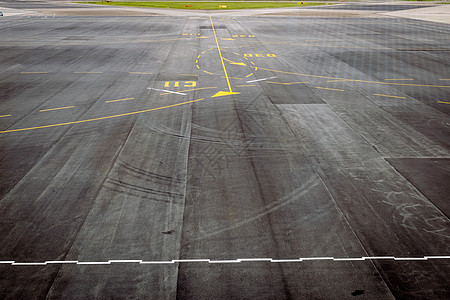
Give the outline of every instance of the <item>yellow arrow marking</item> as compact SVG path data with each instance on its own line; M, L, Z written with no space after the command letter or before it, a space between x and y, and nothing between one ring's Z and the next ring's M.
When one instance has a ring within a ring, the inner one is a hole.
M218 97L232 95L237 94L241 94L238 92L233 92L221 91L212 96L210 97Z

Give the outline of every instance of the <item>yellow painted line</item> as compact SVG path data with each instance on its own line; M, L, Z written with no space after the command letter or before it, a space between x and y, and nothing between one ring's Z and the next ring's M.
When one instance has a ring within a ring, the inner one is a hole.
M149 75L154 73L144 72L127 72L130 74L140 74Z
M185 76L198 76L198 74L180 74L178 75Z
M73 72L76 74L100 74L104 72L97 72L93 71L91 72Z
M232 90L228 76L225 66L222 54L221 55L221 50L218 41L214 26L211 15L210 18L209 16L210 20L214 35L217 47L217 48L221 61L225 76L227 81L228 87L230 93L233 93Z
M442 81L450 80L450 79L438 79Z
M354 81L350 79L337 79L335 80L329 80L326 82L341 82L350 81Z
M396 96L389 95L379 94L373 94L373 95L385 97L398 98L402 99L406 99L406 97Z
M119 102L122 101L134 100L136 98L123 98L125 99L121 99L113 100L105 101L105 103Z
M55 108L49 109L39 110L40 112L44 112L58 110L73 108L76 106L68 106L66 107Z
M450 104L450 102L438 101L436 102L444 104Z
M385 79L383 80L390 81L395 81L397 80L402 81L406 81L413 80L415 79L410 79L404 78L406 79Z
M297 82L285 83L279 82L265 81L268 83L276 84L285 85L300 84L305 83L309 83L307 82Z
M381 84L388 85L410 86L421 87L431 87L446 88L450 88L450 86L433 85L415 84L402 83L392 82L381 82L375 81L355 80L351 79L339 78L325 76L306 74L276 70L265 68L261 68L261 67L258 69L269 71L286 74L302 76L318 78L331 79L343 79L349 81L365 83ZM257 69L257 67L251 67L253 68Z
M250 87L255 86L257 85L238 85L235 87Z
M20 72L20 74L46 74L49 72Z
M251 73L244 78L247 78L251 76L255 74Z
M239 53L233 52L233 54L240 56L240 54Z
M322 87L315 87L315 88L328 90L339 91L343 91L345 90L339 89L328 88Z
M201 88L197 88L185 90L177 91L180 92L187 92L199 90L212 89L217 89L217 87L205 87ZM173 93L162 93L159 95L166 95L171 94Z
M6 117L10 117L12 115L9 114L7 115L0 115L0 118Z
M243 78L233 77L228 77L229 79L242 80L243 80ZM221 78L225 78L225 76L221 76Z
M196 64L197 69L199 69L201 68L197 65Z
M205 73L212 75L213 75L215 74L207 71L202 71Z
M47 128L71 125L84 123L96 121L121 117L139 114L147 112L159 110L180 106L201 101L206 98L199 99L188 101L176 104L160 107L143 110L115 115L96 118L76 121L47 125L33 127L16 129L1 131L0 130L0 134L5 133L17 132L24 131L40 129Z
M265 68L261 68L261 67L258 69L269 71L286 74L295 75L311 77L319 78L330 79L345 79L343 78L339 78L324 76L315 75L305 74L297 73L293 72L289 72L276 70ZM254 66L253 68L255 68Z

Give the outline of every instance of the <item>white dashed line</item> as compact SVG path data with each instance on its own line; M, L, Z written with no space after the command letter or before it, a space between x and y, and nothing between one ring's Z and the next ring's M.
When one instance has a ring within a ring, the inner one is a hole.
M432 259L450 259L450 256L435 256L413 257L376 256L372 257L337 258L331 257L314 257L283 259L261 258L245 258L225 260L197 259L179 259L163 261L128 260L89 261L77 261L73 260L69 261L56 261L32 262L0 261L0 264L8 264L14 266L44 266L50 264L65 264L88 265L107 265L119 263L126 264L132 263L133 264L166 264L189 263L202 263L219 264L242 263L258 263L262 262L269 263L297 263L313 261L331 261L336 262L382 260L405 261L426 261Z

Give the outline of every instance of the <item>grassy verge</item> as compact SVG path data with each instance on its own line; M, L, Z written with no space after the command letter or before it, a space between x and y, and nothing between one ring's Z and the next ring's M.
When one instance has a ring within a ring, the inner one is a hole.
M325 3L295 1L289 2L273 1L275 2L246 2L242 1L236 2L209 2L205 1L197 2L184 2L170 1L158 2L154 1L148 2L124 2L120 1L108 2L97 1L93 2L77 2L82 3L106 5L116 6L139 7L164 8L185 9L219 10L228 9L245 9L268 8L291 7L313 6L320 5L324 5Z

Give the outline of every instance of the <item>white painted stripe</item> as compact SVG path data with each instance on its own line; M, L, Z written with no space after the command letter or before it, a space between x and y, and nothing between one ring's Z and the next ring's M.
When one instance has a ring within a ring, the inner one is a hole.
M112 263L140 263L143 261L141 260L110 260L107 262Z
M42 265L46 265L45 261L44 263L31 262L29 263L19 263L21 262L17 263L15 262L13 263L12 264L12 265L21 266L33 266Z
M411 258L404 257L400 258L394 258L394 260L426 260L428 259L424 257L422 258Z
M301 259L273 259L272 258L271 263L281 263L294 262L298 263L296 262L301 262Z
M256 82L261 81L272 79L278 78L276 77L268 77L270 78L256 79L258 80L245 81L248 83Z
M108 265L111 263L109 262L77 262L78 265Z
M165 92L170 93L182 95L188 95L184 93L171 91L162 89L151 88L147 88L147 89L152 90Z
M76 264L79 262L77 261L47 261L44 263L49 264Z
M172 260L173 263L178 262L210 262L210 260L208 259L179 259L177 260Z
M236 259L240 262L246 262L261 261L272 261L272 259L270 258L246 258L242 259Z
M56 261L34 262L0 261L0 264L8 264L14 266L44 266L50 264L66 264L89 265L109 265L113 263L153 264L165 264L188 263L202 263L221 264L250 262L255 263L261 262L282 263L297 263L311 261L323 261L325 260L337 262L376 260L385 259L399 261L425 261L429 259L450 259L450 256L445 256L439 255L441 256L408 257L381 256L367 257L351 257L347 258L343 257L339 258L329 257L310 257L294 259L283 259L261 258L243 258L227 260L196 259L178 259L167 261L155 261L133 260L119 260L97 261Z
M211 260L208 262L212 264L215 263L240 263L240 261L236 260Z

